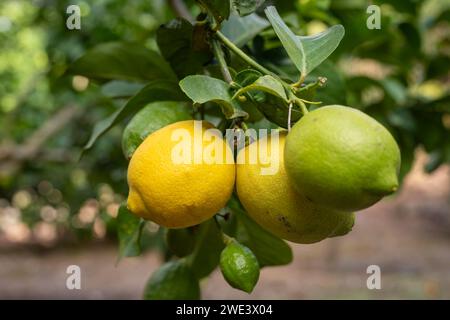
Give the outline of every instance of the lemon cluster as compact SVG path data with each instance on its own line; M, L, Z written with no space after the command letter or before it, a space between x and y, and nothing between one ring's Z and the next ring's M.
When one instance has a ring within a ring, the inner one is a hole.
M355 218L353 211L368 207L398 188L398 174L400 162L400 152L395 140L381 124L358 110L342 106L327 106L308 113L295 124L290 132L280 131L275 142L269 133L239 151L235 162L228 143L218 134L209 133L213 126L203 120L200 135L196 134L194 120L179 121L164 127L150 134L135 151L130 162L128 172L129 193L128 204L130 211L139 216L169 228L182 228L198 224L210 218L226 205L235 187L238 197L249 215L265 229L281 238L298 243L313 243L329 237L343 235L351 231ZM184 147L184 152L189 154L190 161L173 161L182 150L177 139L181 130L192 139L192 143ZM224 161L192 161L199 152L222 156ZM255 162L246 161L262 146L267 147L269 163L257 157ZM263 168L272 166L278 169L272 174L261 174ZM210 146L211 139L216 141L214 151Z

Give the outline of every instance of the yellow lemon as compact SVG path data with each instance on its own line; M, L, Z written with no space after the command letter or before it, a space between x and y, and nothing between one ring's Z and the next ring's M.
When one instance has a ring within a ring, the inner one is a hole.
M237 178L236 183L238 196L242 204L250 216L265 229L277 236L290 241L300 243L312 243L320 241L328 237L343 235L351 231L355 218L353 213L343 212L319 206L313 203L302 194L297 192L288 179L284 165L284 147L286 139L286 132L280 132L278 141L270 135L251 144L240 151L237 158ZM252 158L257 160L255 163Z
M128 182L130 190L127 204L130 211L144 219L148 219L162 226L170 228L182 228L198 224L210 218L225 205L232 193L235 179L235 166L231 150L227 143L222 138L220 131L214 128L209 122L188 120L174 123L155 131L144 140L135 151L130 161L128 171Z

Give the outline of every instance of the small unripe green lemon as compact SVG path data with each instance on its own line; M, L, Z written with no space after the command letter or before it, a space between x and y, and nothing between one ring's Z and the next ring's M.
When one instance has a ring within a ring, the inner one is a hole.
M360 111L349 107L335 105L331 105L314 110L303 117L294 125L286 140L285 153L285 165L288 176L297 190L315 203L339 210L359 210L371 206L383 197L396 191L398 187L398 175L400 164L400 149L389 131L374 119Z
M286 132L280 132L278 141L270 135L262 138L251 144L240 151L237 158L237 168L236 185L238 197L249 215L262 227L273 234L283 239L298 243L314 243L330 237L346 234L351 231L354 221L354 214L336 210L315 204L303 195L295 190L287 176L284 164L284 149L286 138ZM267 148L267 161L261 161L262 157L256 157L256 163L251 162L251 154L260 153L262 148ZM270 167L274 171L267 171Z
M239 243L233 239L223 250L220 257L220 268L225 279L234 288L242 290L248 293L252 291L259 278L260 270L259 264L257 258L249 248Z

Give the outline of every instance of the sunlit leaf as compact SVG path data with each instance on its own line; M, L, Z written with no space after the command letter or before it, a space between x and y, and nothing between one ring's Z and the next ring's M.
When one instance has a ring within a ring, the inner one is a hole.
M241 95L246 92L254 90L258 90L266 92L284 100L289 101L284 88L281 82L270 75L266 75L258 78L255 82L240 89L235 93L234 97Z
M214 102L220 105L225 116L229 119L240 117L247 117L247 115L244 111L240 110L236 104L232 99L230 92L230 85L222 80L202 75L192 75L181 80L179 84L184 93L196 104L202 104L208 102Z
M127 159L130 159L133 153L146 137L155 131L165 126L178 121L187 120L192 118L192 107L187 102L165 101L157 101L149 104L138 112L130 121L124 129L122 137L122 147L124 154Z
M262 31L270 25L270 24L267 20L260 17L256 14L251 14L244 17L240 17L235 14L231 14L229 20L228 20L222 24L222 33L228 38L236 45L239 47L241 47L245 45Z
M274 6L270 6L265 9L266 14L276 33L284 47L288 55L302 75L305 76L321 63L336 49L344 35L344 29L342 25L336 25L331 27L325 31L315 35L309 36L298 36L293 33L282 20Z

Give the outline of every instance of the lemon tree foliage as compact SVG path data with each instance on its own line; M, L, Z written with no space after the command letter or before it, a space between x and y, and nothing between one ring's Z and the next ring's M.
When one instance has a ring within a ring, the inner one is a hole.
M267 20L254 13L251 14L244 17L239 17L236 13L232 13L227 21L223 22L221 30L237 47L242 47L255 37L261 32L267 28L270 24Z
M130 159L136 149L148 135L165 126L175 122L190 119L192 115L191 107L186 102L166 101L157 101L149 104L141 109L129 122L123 131L122 140L122 149L126 158ZM148 121L148 119L155 119L152 121Z
M414 97L406 90L406 80L416 58L414 50L405 51L405 67L388 77L380 78L344 74L336 62L345 63L346 53L354 50L361 58L374 58L388 64L389 56L371 52L370 48L389 42L386 33L365 29L365 1L355 1L350 8L339 2L300 1L297 5L287 1L274 1L274 7L261 0L197 0L188 8L180 1L174 1L173 12L152 36L150 43L110 42L98 44L76 60L68 71L85 76L99 84L102 97L114 101L115 111L96 124L84 150L88 151L104 134L117 125L126 124L122 137L123 152L128 161L128 200L120 208L116 219L119 239L119 258L140 255L143 250L142 236L146 222L158 225L164 241L165 262L148 280L142 296L146 299L200 299L200 282L219 267L226 282L236 289L251 292L256 286L261 268L289 264L293 258L291 247L285 240L306 244L349 233L355 222L354 210L364 209L397 189L400 179L410 168L415 147L422 144L433 156L426 168L431 171L450 158L447 128L442 125L441 115L448 111L448 95L442 94L438 98ZM271 159L279 169L273 175L261 175L260 170L267 164L238 162L262 142L270 141L270 137L258 136L256 141L248 139L242 151L220 138L220 143L238 155L220 164L173 164L171 158L174 146L173 131L182 129L194 138L194 120L202 120L202 134L215 127L220 131L245 132L250 129L276 129L281 137ZM396 34L421 46L420 27L405 19ZM384 99L366 103L364 92L374 88L383 92ZM311 32L305 26L310 19L321 19L320 31ZM300 10L301 20L292 19L292 10ZM370 46L357 46L367 38L373 39ZM435 66L429 72L439 77L441 70Z
M312 36L297 36L291 31L283 21L274 7L268 7L265 12L276 33L292 61L301 73L302 77L306 77L309 73L329 56L337 47L344 35L344 27L341 25L336 25L331 27L325 31Z
M174 71L180 79L190 74L194 74L200 70L202 66L212 59L212 54L206 40L207 31L204 26L194 26L189 22L181 18L177 18L161 26L157 31L156 36L156 40L161 53L165 59L169 62Z
M203 104L207 102L214 102L220 106L224 115L228 119L232 119L242 117L247 117L247 115L244 111L240 110L236 101L231 98L231 89L230 84L222 80L202 75L191 75L181 80L179 84L181 88L190 99L196 104Z
M264 229L250 218L245 211L239 201L239 200L233 197L228 204L227 208L234 214L229 222L224 222L224 229L226 230L227 234L235 238L241 243L251 249L257 258L261 267L283 265L290 263L293 258L292 251L289 245L283 240Z
M111 128L127 117L134 114L149 103L157 101L182 101L186 100L175 81L162 79L160 80L154 80L149 83L127 101L115 112L108 117L96 124L89 140L85 146L84 150L90 149L99 137L105 133Z
M149 300L160 300L164 299L177 300L195 300L200 299L200 292L199 281L195 276L191 267L184 259L169 262L165 264L158 270L154 273L145 286L143 298Z
M127 208L126 204L122 204L118 210L117 221L118 225L119 249L119 259L123 257L127 257L138 256L141 254L141 240L142 230L145 224L144 220L137 217L130 212Z
M71 69L78 74L94 79L118 79L140 81L147 81L164 78L174 78L174 74L165 60L156 52L137 44L116 42L101 44L89 51L72 64Z

